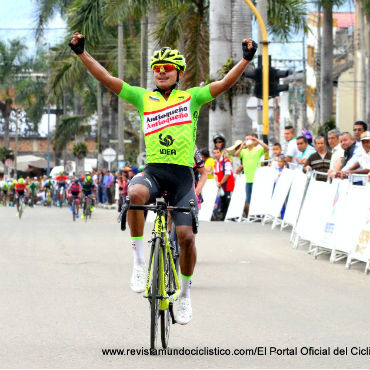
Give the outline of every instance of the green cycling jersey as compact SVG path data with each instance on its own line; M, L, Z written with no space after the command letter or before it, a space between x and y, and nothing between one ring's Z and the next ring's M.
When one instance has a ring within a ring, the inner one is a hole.
M159 91L154 92L143 88L131 86L123 81L123 86L121 91L118 96L136 107L140 115L142 123L142 130L144 135L147 155L147 163L167 163L193 167L194 161L194 153L198 119L201 106L209 102L214 99L210 93L209 86L191 88L185 91L177 90L173 90L166 101Z

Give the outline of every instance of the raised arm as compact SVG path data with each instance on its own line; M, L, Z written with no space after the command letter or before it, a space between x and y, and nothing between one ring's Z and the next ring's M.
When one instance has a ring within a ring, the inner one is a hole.
M257 49L257 44L251 39L246 39L242 41L243 54L243 58L226 74L222 80L213 82L210 85L210 91L211 95L215 98L216 97L223 92L227 90L233 85L237 82L240 77L251 60L252 60Z
M89 54L84 48L85 37L81 34L75 33L71 40L70 39L69 45L86 67L91 74L106 87L114 92L114 93L119 94L122 89L122 80L121 80L110 75L108 71Z

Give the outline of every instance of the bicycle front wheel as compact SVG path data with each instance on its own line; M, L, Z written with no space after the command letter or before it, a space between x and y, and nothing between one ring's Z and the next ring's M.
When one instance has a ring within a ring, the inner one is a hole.
M73 217L73 221L75 221L76 217L76 206L75 201L73 201L72 210Z
M161 321L161 340L163 348L167 348L169 343L170 323L171 320L170 307L168 309L160 311ZM166 277L166 292L170 292L174 289L176 289L176 284L174 280L173 272L170 259L170 255L166 252L166 258L164 261L164 270ZM172 305L172 303L169 304Z
M160 293L159 289L160 285L160 257L161 249L160 240L158 237L155 242L153 257L152 275L151 292L151 304L150 302L151 310L151 317L150 340L150 348L155 350L157 343L158 322L159 310L159 297Z

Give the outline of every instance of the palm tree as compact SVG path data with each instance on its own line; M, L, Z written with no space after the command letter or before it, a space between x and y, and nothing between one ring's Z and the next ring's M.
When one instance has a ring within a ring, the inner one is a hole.
M249 7L245 4L244 0L232 0L232 59L236 64L242 57L241 40L252 35L251 11ZM238 139L242 139L246 134L252 132L252 121L246 113L246 108L248 97L249 96L244 85L242 88L237 90L232 100L232 133L231 137L233 142ZM244 74L241 79L245 80Z
M2 41L0 41L0 89L1 93L0 100L0 108L4 121L4 125L3 129L4 133L4 139L3 144L5 148L9 148L9 120L12 109L12 105L14 101L14 89L19 82L20 76L27 64L25 57L26 46L21 41L16 39L17 40L11 40L8 45Z
M345 0L321 0L320 2L323 9L322 47L320 64L321 68L320 105L320 124L324 124L325 122L329 121L332 115L333 103L333 46L333 6L339 6L343 4Z
M366 119L368 124L370 125L370 0L361 0L362 2L362 9L363 9L366 21L366 28L361 30L362 32L367 33L367 53L368 59L366 77Z
M231 29L231 2L227 0L210 0L209 18L210 28L210 45L209 49L210 73L211 79L219 79L218 74L227 60L231 57L231 45L230 41ZM216 100L209 112L209 142L211 146L213 144L212 140L215 133L223 133L227 142L230 142L231 136L231 121L230 102L226 94L221 94Z

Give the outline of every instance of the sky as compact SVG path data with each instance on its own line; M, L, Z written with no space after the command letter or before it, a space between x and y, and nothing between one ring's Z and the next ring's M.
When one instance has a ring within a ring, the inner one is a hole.
M27 53L30 55L34 54L37 47L35 41L35 12L36 0L0 0L0 40L5 41L16 38L21 38L28 47ZM46 30L42 43L47 44L51 46L63 40L65 23L57 14L50 22L47 27L51 29ZM284 46L284 51L282 54L282 45L271 43L269 46L269 53L276 59L283 55L281 58L302 59L302 48L301 44L292 44ZM346 4L339 9L335 9L335 11L354 11L353 0L348 0ZM47 120L45 117L40 126L40 130L44 135L47 131ZM295 62L288 63L287 68L293 68L295 65L298 70L301 62ZM55 118L52 114L51 130L54 126ZM303 35L297 35L296 40L301 41ZM253 26L255 33L252 37L256 37L256 27ZM315 10L315 6L311 5L310 10ZM279 69L284 66L278 65Z
M36 47L34 30L36 22L35 21L35 6L36 2L33 0L0 0L0 40L5 41L16 38L22 38L28 47L27 53L30 55L34 54ZM63 30L56 28L64 28L65 26L63 21L59 16L55 16L53 20L49 23L48 27L55 29L45 31L44 42L53 45L63 38Z

